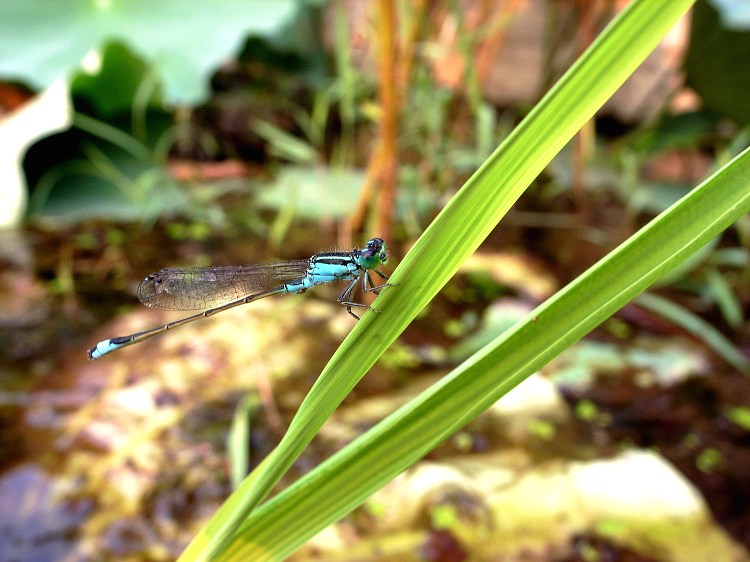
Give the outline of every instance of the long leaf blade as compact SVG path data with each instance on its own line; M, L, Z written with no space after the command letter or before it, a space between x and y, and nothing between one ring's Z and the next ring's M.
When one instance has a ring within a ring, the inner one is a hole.
M370 495L486 409L519 383L587 333L750 210L750 153L748 149L670 209L529 315L525 321L499 337L436 384L251 514L232 546L221 559L258 560L280 559L290 554L312 536L360 504Z
M382 292L375 304L382 315L366 314L337 350L304 401L280 444L236 491L186 550L181 560L204 560L213 556L227 545L238 526L265 496L304 449L329 416L374 363L476 249L535 177L645 58L694 0L634 0L608 27L526 118L467 182L419 239L391 277L399 286Z

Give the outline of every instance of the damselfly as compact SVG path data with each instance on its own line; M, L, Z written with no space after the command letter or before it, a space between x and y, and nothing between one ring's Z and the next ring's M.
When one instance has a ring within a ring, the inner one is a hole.
M379 238L372 238L363 249L354 249L350 252L325 252L314 255L307 260L281 261L255 265L166 268L147 276L138 287L138 297L145 306L168 310L204 310L200 313L155 328L125 336L103 340L88 351L89 360L96 359L116 350L145 340L179 326L268 296L285 293L302 293L316 285L338 281L351 281L336 300L346 306L347 312L358 319L352 308L359 307L379 312L370 306L352 301L359 280L362 279L362 291L378 294L380 289L389 286L388 277L377 268L387 262L386 242ZM384 282L378 285L373 282L371 272L375 272Z

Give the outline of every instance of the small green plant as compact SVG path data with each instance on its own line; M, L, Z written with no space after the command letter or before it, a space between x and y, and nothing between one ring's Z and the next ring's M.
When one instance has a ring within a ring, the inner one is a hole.
M736 425L742 428L746 431L750 431L750 408L746 407L735 407L728 412L727 417Z

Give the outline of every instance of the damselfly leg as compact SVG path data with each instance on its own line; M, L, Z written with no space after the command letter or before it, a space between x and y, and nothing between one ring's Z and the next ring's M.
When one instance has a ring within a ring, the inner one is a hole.
M392 286L388 281L388 277L375 268L375 272L386 282L380 285L375 285L368 269L362 273L349 284L340 295L337 300L338 303L346 306L348 313L359 320L361 318L352 311L352 307L358 307L368 309L380 315L381 311L366 304L354 302L352 298L356 289L357 284L362 278L362 289L363 293L374 292L377 296L382 288ZM369 281L370 287L366 287Z

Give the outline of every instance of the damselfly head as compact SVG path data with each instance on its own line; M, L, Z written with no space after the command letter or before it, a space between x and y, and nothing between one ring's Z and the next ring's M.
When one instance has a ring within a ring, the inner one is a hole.
M387 262L387 249L386 244L384 240L379 238L373 238L367 242L365 252L362 254L366 253L373 257L377 257L380 261L383 264Z

